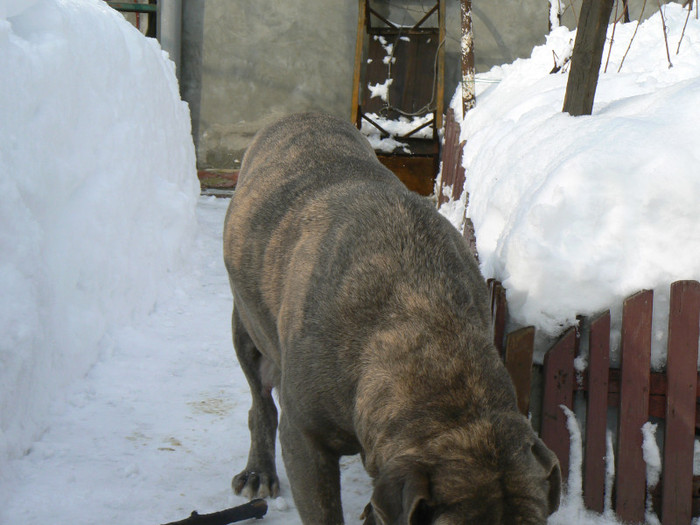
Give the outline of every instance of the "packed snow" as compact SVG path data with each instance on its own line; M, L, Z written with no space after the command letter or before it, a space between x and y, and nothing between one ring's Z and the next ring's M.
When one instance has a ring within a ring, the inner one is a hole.
M462 125L461 140L466 140L463 163L467 174L465 188L469 195L468 214L474 225L483 275L502 281L506 289L510 314L517 325L536 325L540 336L557 336L580 315L592 315L612 307L613 324L619 326L622 299L642 289L654 289L655 298L653 367L659 369L665 362L669 284L679 279L700 279L700 150L695 143L700 113L700 22L693 11L681 40L688 10L675 3L663 5L672 68L667 59L662 20L658 12L640 25L632 42L637 23L617 24L610 58L610 27L600 76L592 116L573 117L562 112L568 65L575 33L562 26L552 31L544 45L534 48L531 58L498 67L477 77L478 94L476 107L468 113ZM445 213L459 228L463 220L465 192L460 203L450 203ZM452 104L461 109L459 90ZM557 66L563 66L559 73L549 74Z
M187 107L179 98L173 67L158 47L97 0L0 1L0 257L0 472L0 524L163 523L244 503L230 491L230 477L244 466L248 451L248 387L234 356L230 335L231 296L222 258L221 233L227 200L198 196ZM654 262L673 257L687 279L686 254L671 253L660 237L686 235L686 250L697 256L696 239L686 224L697 220L696 206L683 206L699 193L689 170L698 160L690 145L689 121L698 118L698 51L700 43L697 23L692 20L668 80L660 63L629 54L621 73L604 75L594 117L574 119L558 114L565 76L550 74L553 46L566 46L572 35L559 28L531 59L493 70L484 78L501 80L484 93L465 126L468 173L491 173L497 180L469 180L484 269L512 286L511 308L525 319L534 312L522 283L514 257L532 245L532 255L564 290L566 270L591 279L594 272L575 256L593 258L604 280L623 267L610 262L632 246L639 261L663 247ZM610 515L600 516L583 510L580 495L580 429L571 414L573 485L550 525L618 524ZM344 511L347 523L357 523L372 488L357 456L342 461ZM299 524L283 467L278 460L282 490L262 523ZM583 218L565 212L587 208L605 237L598 239L596 255L574 243L592 230ZM641 210L616 209L624 178ZM585 190L594 160L599 181L600 202ZM640 28L636 45L657 51L658 42ZM680 11L668 7L669 36L676 35ZM541 301L543 282L533 275L533 298ZM612 241L609 227L632 237ZM547 233L555 239L549 244L533 244ZM529 243L516 244L515 235L525 235ZM537 206L519 208L518 198ZM635 246L640 237L653 246ZM670 207L669 191L679 201ZM517 166L515 181L506 177ZM640 285L633 275L630 286Z
M147 39L102 1L40 0L3 4L0 13L0 269L0 455L0 466L9 457L19 457L45 429L49 406L72 381L83 377L97 359L110 353L114 345L115 331L147 316L159 299L169 295L175 274L190 266L189 254L196 229L195 210L198 189L188 107L180 99L173 63L167 60L156 41Z

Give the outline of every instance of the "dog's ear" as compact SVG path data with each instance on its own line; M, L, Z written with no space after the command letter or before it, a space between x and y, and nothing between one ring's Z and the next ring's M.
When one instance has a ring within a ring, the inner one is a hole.
M533 453L535 457L547 473L549 511L550 515L558 509L560 501L562 478L560 466L557 456L550 450L546 446L539 438L535 437L535 442L532 448Z
M371 508L370 513L364 512L372 515L373 522L379 525L429 525L431 513L430 504L430 483L428 475L419 467L419 465L396 468L388 468L386 472L382 473L376 481L370 504Z

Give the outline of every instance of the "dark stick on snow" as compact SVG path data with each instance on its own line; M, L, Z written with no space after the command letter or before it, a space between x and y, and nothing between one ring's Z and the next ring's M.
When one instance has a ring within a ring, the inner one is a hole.
M267 504L265 500L261 499L256 499L245 504L232 508L209 514L201 515L195 511L187 518L180 521L167 523L163 525L226 525L252 518L261 519L267 512Z

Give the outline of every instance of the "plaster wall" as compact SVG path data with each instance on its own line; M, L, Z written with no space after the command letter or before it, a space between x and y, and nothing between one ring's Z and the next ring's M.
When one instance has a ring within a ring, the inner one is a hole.
M183 97L190 105L199 169L236 169L250 140L258 129L281 116L297 111L321 110L349 119L358 13L358 0L294 0L286 2L275 0L188 0L182 3L182 41L180 81ZM476 69L480 71L530 55L533 46L543 43L549 26L549 0L472 0ZM446 0L446 104L454 92L460 77L459 41L461 34L459 0ZM433 0L372 0L372 4L400 25L418 18L433 5ZM567 7L562 19L564 25L575 27L575 15L580 9L581 0L561 0ZM631 0L631 18L638 17L642 0Z

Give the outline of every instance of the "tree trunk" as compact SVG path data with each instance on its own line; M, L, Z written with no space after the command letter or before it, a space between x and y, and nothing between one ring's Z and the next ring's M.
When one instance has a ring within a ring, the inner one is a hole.
M614 0L583 0L572 58L563 107L563 111L575 116L582 115L591 115L602 57L606 34Z

